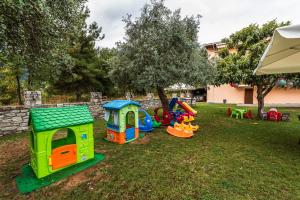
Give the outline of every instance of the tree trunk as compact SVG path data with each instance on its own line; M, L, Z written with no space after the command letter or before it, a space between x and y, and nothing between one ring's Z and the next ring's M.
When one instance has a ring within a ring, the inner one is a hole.
M191 94L191 98L190 105L193 105L193 100L194 96L195 95Z
M17 91L18 103L19 105L23 105L22 97L21 92L21 87L20 80L18 75L16 75L17 90L16 93Z
M258 107L258 111L257 115L259 119L262 119L262 114L264 111L264 99L267 94L272 90L275 85L275 81L269 85L263 85L265 86L259 85L257 87L257 95Z
M28 66L27 73L28 71L27 85L27 90L31 91L32 89L32 76L30 64Z
M167 110L169 109L169 102L164 90L165 89L159 86L157 86L157 90L158 94L159 97L163 108Z
M75 93L76 97L76 102L79 102L81 98L81 94L78 92Z
M32 76L29 71L27 83L27 88L29 91L33 90L32 81Z
M264 97L263 93L262 86L257 86L257 94L258 108L257 117L260 119L262 119L262 114L264 111Z

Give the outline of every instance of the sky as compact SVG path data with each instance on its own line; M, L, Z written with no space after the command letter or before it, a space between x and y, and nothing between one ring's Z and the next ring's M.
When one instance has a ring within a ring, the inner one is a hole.
M165 5L173 11L176 9L180 8L183 16L189 15L202 15L198 37L198 41L202 44L219 41L223 38L227 37L231 34L252 23L262 24L273 19L277 19L279 21L290 21L294 24L300 24L300 0L166 0ZM116 42L123 40L124 34L124 23L121 18L127 14L132 14L133 17L138 17L144 4L151 2L148 0L89 0L87 4L90 10L90 16L88 20L88 23L95 21L103 28L103 32L105 35L105 39L97 42L97 46L104 47L114 47Z

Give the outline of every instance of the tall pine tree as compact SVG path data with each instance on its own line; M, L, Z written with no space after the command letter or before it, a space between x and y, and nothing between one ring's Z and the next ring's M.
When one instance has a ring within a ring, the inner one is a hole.
M69 50L69 54L72 59L72 65L67 65L62 69L61 73L58 78L53 84L54 89L58 91L77 95L76 96L76 100L80 100L81 95L91 91L102 91L104 87L101 80L104 75L99 62L98 51L95 47L95 41L103 39L105 35L101 35L102 29L96 23L92 23L89 27L85 26L81 31L79 37L75 38L72 42L72 46Z

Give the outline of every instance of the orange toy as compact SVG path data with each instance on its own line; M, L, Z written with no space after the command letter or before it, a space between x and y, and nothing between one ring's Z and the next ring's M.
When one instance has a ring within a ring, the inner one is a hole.
M71 164L75 164L77 161L77 151L76 144L73 144L69 145L65 145L57 148L52 151L51 160L52 163L49 164L52 165L52 169L54 170L67 166Z
M180 128L173 128L172 126L168 126L167 131L170 134L177 137L184 138L191 138L193 135L193 131L184 130Z
M189 138L193 136L194 135L193 132L198 130L199 128L199 126L197 125L194 126L189 122L194 121L194 117L192 116L184 116L184 118L182 122L180 124L176 122L174 125L174 127L170 126L168 126L167 131L170 134L177 137L184 138ZM184 124L187 123L189 124Z

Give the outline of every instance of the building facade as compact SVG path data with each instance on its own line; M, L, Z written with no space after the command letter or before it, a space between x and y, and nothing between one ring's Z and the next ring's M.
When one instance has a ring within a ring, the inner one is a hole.
M214 86L208 86L207 91L207 103L218 103L241 104L257 104L257 96L256 87L241 86L237 87L233 87L229 85L222 85L218 87ZM265 98L265 105L290 106L300 106L300 89L292 88L279 88L275 87Z
M236 85L236 86L228 84L223 85L219 86L207 85L207 103L220 103L241 104L257 104L257 96L256 87L252 87L247 85ZM275 87L265 98L265 105L290 106L300 106L300 89L292 88L287 88ZM218 51L226 47L224 43L218 42L214 43L205 44L204 47L207 51L209 59L218 59ZM232 49L228 51L233 54L236 50Z

